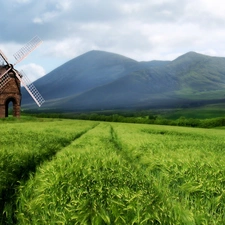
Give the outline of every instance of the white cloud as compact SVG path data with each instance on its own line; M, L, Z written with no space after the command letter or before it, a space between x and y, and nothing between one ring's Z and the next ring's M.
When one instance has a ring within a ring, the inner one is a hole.
M137 12L142 8L142 4L140 2L138 3L134 2L136 3L121 3L120 9L122 13L129 14Z
M42 18L38 17L37 17L33 19L33 23L40 24L42 24L44 22Z
M62 0L64 1L60 0L56 3L56 8L60 9L58 10L64 10L62 11L66 10L70 9L70 8L72 4L72 0Z
M32 1L30 0L15 0L17 3L22 4L30 3Z
M47 12L42 15L40 16L42 17L35 17L33 20L34 23L38 23L41 24L45 22L49 22L56 18L58 16L59 12L53 11L51 12Z
M50 56L52 56L60 58L64 57L69 58L71 58L75 56L77 52L82 49L82 40L78 38L68 38L61 41L56 41L48 42L48 46L49 48L45 50L45 55Z
M138 60L171 59L189 51L193 51L221 56L225 56L225 32L224 28L225 20L225 6L221 0L147 0L143 1L133 0L84 0L80 1L76 0L44 0L40 1L28 0L10 0L1 2L0 15L5 19L0 21L0 25L2 28L0 39L0 47L11 61L9 62L14 62L11 56L17 50L33 36L38 35L44 42L44 46L34 60L32 60L33 54L29 57L29 63L36 62L40 65L44 65L46 71L50 72L48 68L55 68L59 66L58 62L64 62L85 52L95 49L109 51L121 54ZM16 23L8 25L8 21L16 14ZM43 56L39 61L39 55ZM18 13L21 9L23 13Z
M32 63L24 65L23 65L17 68L18 71L22 71L21 70L24 72L31 82L33 82L46 74L46 73L43 67L39 65Z
M13 42L9 42L9 43L0 44L0 48L7 58L10 64L14 64L16 60L14 59L13 54L21 48L21 45Z
M225 18L225 13L224 15L225 8L224 1L222 0L199 0L199 2L197 4L202 6L202 9L199 10L203 10L213 14L216 16L220 17Z
M41 24L51 22L57 21L60 16L63 16L61 15L69 10L70 10L71 5L72 1L70 0L62 0L64 1L58 0L50 0L48 5L46 2L43 12L42 10L41 13L38 13L38 16L37 16L32 19L33 23ZM49 5L49 8L46 6Z

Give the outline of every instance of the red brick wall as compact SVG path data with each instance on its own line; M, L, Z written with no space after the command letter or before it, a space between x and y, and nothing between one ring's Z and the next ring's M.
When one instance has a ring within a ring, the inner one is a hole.
M0 88L0 118L1 118L5 117L6 113L6 107L8 107L8 103L12 101L13 103L13 115L17 117L21 116L20 115L21 96L20 87L20 82L12 72L10 74L11 80L2 88Z

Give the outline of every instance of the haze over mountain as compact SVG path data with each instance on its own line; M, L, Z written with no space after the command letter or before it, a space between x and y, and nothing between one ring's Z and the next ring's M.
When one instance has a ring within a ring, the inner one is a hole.
M40 92L46 101L40 109L47 110L65 111L88 110L115 109L167 107L174 107L187 106L191 104L198 104L209 101L216 102L224 99L225 89L225 58L221 57L212 57L192 52L187 53L172 61L161 61L139 62L134 60L117 54L100 51L90 51L62 65L38 80L34 84ZM36 107L31 97L22 89L22 107L27 109Z

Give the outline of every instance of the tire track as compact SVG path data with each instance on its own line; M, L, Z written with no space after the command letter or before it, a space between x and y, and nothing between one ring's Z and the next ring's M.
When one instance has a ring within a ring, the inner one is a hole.
M125 151L123 148L122 143L121 143L115 130L111 124L110 126L111 140L115 147L115 149L118 153L119 155L120 153L121 157L131 165L132 165L132 167L138 170L139 170L139 166L137 165L136 160L133 156L132 158L132 154L128 154L128 151Z

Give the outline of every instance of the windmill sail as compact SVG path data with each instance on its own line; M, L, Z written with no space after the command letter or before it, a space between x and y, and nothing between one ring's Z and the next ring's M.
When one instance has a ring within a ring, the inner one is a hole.
M0 66L4 66L4 59L3 61L2 57L0 57Z
M37 104L40 107L45 101L44 99L36 88L32 82L31 84L31 82L24 72L25 71L20 71L21 76L22 74L22 78L21 82L26 89Z
M2 51L0 49L0 65L10 64L8 62L8 60Z
M0 94L1 92L3 89L3 88L11 79L8 73L10 69L8 70L4 73L1 75L0 73Z
M39 46L42 42L40 38L36 36L37 37L35 37L31 40L23 47L17 52L14 55L15 60L16 58L16 63L13 65L15 65L21 61L29 55L33 50Z
M34 100L39 107L46 101L44 99L34 85L29 79L24 72L25 71L20 71L20 73L22 76L19 75L16 70L13 69L16 74L17 77L21 82L24 87L28 92Z

